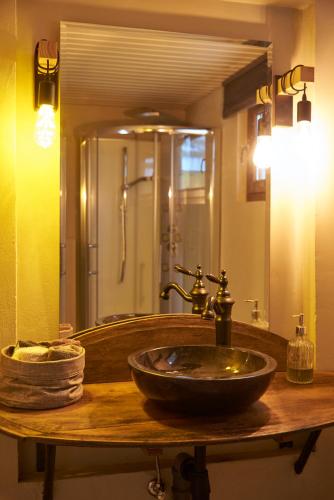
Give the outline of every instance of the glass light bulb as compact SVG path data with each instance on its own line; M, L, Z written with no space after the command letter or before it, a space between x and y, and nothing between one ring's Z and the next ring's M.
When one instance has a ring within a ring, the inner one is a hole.
M37 118L35 134L37 144L42 147L46 149L52 145L55 134L55 128L56 130L55 121L55 115L54 110L52 105L42 104L38 110L38 114Z
M272 161L272 143L270 135L259 135L257 138L257 142L255 148L253 156L253 161L256 167L257 171L257 180L265 179L265 172L266 168L270 168Z
M305 164L307 164L311 161L312 155L312 135L311 122L303 120L298 122L296 126L295 137L296 150L297 158Z
M297 139L300 144L305 144L306 146L311 137L311 123L312 122L303 120L304 121L301 121L297 122L296 128L297 132Z

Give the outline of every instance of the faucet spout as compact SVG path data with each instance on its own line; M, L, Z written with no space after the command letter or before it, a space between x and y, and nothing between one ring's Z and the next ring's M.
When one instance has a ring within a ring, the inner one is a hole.
M195 278L195 282L192 288L188 294L179 284L173 282L169 282L160 294L160 298L168 300L169 296L169 290L174 289L186 302L192 302L192 314L202 314L205 307L205 304L208 293L206 290L202 280L203 276L201 265L197 265L197 268L195 272L193 272L179 265L175 265L174 268L177 271L188 276L192 276Z
M174 289L183 299L189 302L192 302L192 295L188 293L178 284L173 282L169 282L164 288L160 294L160 298L167 300L169 299L169 292Z
M201 315L201 318L206 320L210 320L215 318L214 309L215 297L213 296L208 296L206 299L205 306L203 311Z

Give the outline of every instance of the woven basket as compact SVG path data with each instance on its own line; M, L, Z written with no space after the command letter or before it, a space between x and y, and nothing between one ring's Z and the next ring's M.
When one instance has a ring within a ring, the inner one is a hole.
M73 358L52 361L38 362L24 361L11 358L14 346L7 346L1 350L0 393L0 402L9 407L29 409L48 409L66 406L77 401L82 397L83 391L82 383L85 360L85 351L82 347L82 353Z

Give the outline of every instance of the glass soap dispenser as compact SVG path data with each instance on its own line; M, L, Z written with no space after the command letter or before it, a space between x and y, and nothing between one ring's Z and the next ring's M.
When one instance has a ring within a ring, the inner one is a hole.
M262 319L261 314L261 312L259 308L259 300L257 299L247 299L243 301L246 302L251 303L253 304L253 308L251 312L251 324L256 327L264 329L268 329L269 325L266 321Z
M296 329L296 337L289 341L287 351L287 380L294 383L303 384L312 383L313 379L314 349L314 345L308 338L306 334L306 328L304 325L304 314L302 313L293 317L299 317L299 323Z

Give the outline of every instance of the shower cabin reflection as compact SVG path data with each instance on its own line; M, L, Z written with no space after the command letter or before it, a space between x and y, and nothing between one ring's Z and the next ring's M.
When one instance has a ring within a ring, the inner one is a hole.
M215 267L213 252L213 192L214 168L214 136L210 130L166 125L145 125L120 128L102 126L94 136L87 136L81 140L81 235L80 294L81 328L92 326L111 314L166 312L191 312L191 306L175 294L171 294L169 301L161 301L158 296L162 286L169 281L176 280L188 290L191 286L191 279L173 271L175 263L194 269L199 262L207 272Z

